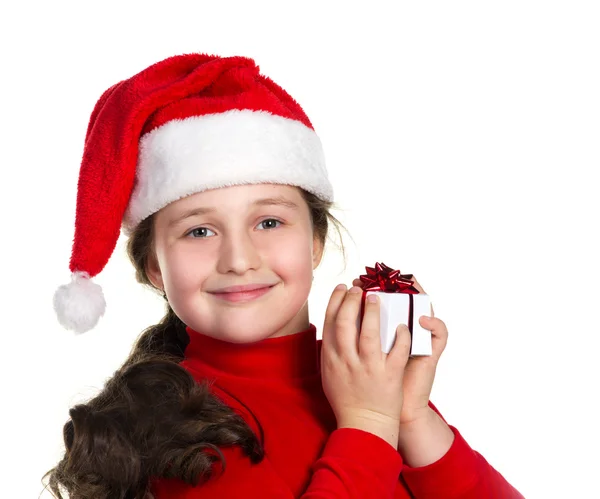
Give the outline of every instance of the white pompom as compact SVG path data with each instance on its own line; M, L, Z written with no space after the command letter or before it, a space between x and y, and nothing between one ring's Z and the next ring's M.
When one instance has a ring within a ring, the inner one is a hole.
M101 286L91 281L87 272L74 272L72 275L72 280L69 284L60 286L56 291L54 297L54 308L56 312L58 320L62 326L78 333L83 333L95 327L99 319L104 313L106 308L106 304Z

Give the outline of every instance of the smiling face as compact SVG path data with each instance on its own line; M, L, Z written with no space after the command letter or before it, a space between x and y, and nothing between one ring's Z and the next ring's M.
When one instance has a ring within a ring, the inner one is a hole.
M312 282L313 269L319 264L323 248L319 239L314 236L309 208L298 188L286 185L257 184L234 186L204 191L173 202L158 212L154 218L154 254L149 260L147 272L152 284L165 291L172 309L183 322L193 329L209 336L236 343L254 342L266 338L292 334L308 327L308 297Z

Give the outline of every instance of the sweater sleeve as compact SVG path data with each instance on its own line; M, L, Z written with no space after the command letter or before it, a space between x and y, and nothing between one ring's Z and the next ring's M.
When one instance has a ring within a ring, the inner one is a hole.
M306 492L300 497L307 499L347 498L382 499L393 499L403 462L399 453L383 439L366 431L352 428L340 428L331 433L321 456L312 466L313 475Z
M437 461L423 467L413 468L404 464L401 474L402 480L416 499L524 499L522 495L508 483L506 479L488 463L482 455L470 447L455 426L449 425L455 437L451 447L445 455ZM431 408L445 420L436 407L430 402Z
M341 428L332 432L324 447L322 454L311 466L312 475L304 493L298 497L302 499L393 499L402 466L402 459L399 453L383 439L368 432L351 428ZM294 499L293 493L274 470L266 456L260 463L253 465L237 446L222 450L226 458L226 469L224 473L195 487L176 479L153 479L151 489L154 499L213 499L217 497L243 497L249 499Z

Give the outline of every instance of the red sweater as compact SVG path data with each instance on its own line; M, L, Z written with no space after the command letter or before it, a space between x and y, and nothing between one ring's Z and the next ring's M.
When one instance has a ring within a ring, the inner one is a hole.
M337 429L335 417L322 388L320 373L320 350L322 341L316 339L316 328L312 326L308 329L293 335L271 338L250 344L234 344L212 338L189 329L190 342L181 365L198 380L214 379L213 393L240 414L259 437L260 431L255 419L259 420L264 432L265 459L254 466L237 445L221 448L226 460L225 472L194 488L176 479L160 479L153 483L153 492L156 499L278 498L326 499L451 498L477 499L496 498L501 499L524 498L481 455L470 447L455 427L450 426L456 438L449 451L436 462L424 467L412 468L403 463L401 454L381 438L365 431L349 428ZM439 414L436 406L429 404Z

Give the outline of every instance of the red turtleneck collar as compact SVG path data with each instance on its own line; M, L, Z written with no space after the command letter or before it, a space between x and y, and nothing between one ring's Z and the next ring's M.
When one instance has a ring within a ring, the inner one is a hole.
M308 329L289 335L261 340L257 342L241 344L228 342L205 335L190 328L186 328L190 340L185 350L185 362L193 364L199 363L210 369L223 375L237 376L248 378L297 378L315 375L320 372L319 349L320 340L316 339L316 327L311 324Z

